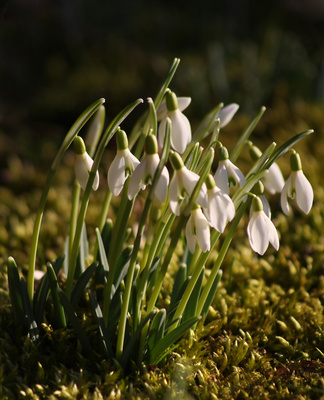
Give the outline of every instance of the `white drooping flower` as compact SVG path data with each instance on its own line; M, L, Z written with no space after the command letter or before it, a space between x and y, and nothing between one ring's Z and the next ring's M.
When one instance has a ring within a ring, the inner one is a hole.
M303 172L300 157L298 153L293 153L290 159L291 169L291 173L285 184L281 193L281 205L283 212L288 216L290 212L288 202L288 198L295 199L297 204L298 208L306 214L308 214L312 206L314 197L313 190L311 185L305 176Z
M247 232L250 244L252 249L259 254L263 255L267 249L270 242L277 251L279 248L279 239L277 231L274 225L264 212L262 202L258 197L254 197L252 202L253 210L252 216L248 224L247 228Z
M185 232L186 239L188 247L191 253L194 253L197 244L203 252L210 251L210 230L209 223L203 213L200 207L196 205L192 210L186 225Z
M219 188L227 194L229 194L230 188L232 186L236 186L237 184L241 187L245 186L246 181L244 176L240 169L233 164L229 159L228 153L227 149L222 145L219 149L219 162L218 167L214 176L215 183Z
M189 121L180 108L177 97L174 92L167 91L165 97L166 95L166 112L162 110L163 111L158 112L158 115L161 119L158 132L158 140L161 147L163 146L166 128L167 118L171 119L171 147L178 152L182 154L191 140L191 127ZM183 101L183 103L188 105L191 101Z
M232 220L235 215L235 208L233 203L230 197L226 193L216 186L213 176L209 175L206 180L207 190L207 207L202 209L204 212L210 225L219 232L222 233L224 232L227 222Z
M74 148L76 156L74 168L76 177L79 183L83 190L87 189L86 188L89 177L89 174L92 168L93 162L92 158L87 154L84 142L82 138L78 136L74 139ZM93 190L97 190L99 185L99 174L97 170L95 177L92 187Z
M171 181L169 189L169 205L171 210L175 215L180 216L180 202L186 197L190 197L196 185L200 178L200 176L185 167L182 159L179 154L173 153L171 156L171 163L174 170L174 174ZM199 193L196 200L196 203L203 207L207 207L207 202L206 193L207 189L205 183L203 183Z
M269 168L263 178L262 178L265 189L271 194L280 193L284 186L284 179L281 171L279 167L275 162ZM261 157L262 153L260 149L249 141L249 149L251 157L255 162Z
M127 137L125 132L121 130L116 132L117 149L117 153L109 168L107 177L108 183L109 188L114 196L118 196L123 188L125 182L128 176L130 176L138 165L140 164L139 160L132 154L128 148L128 142Z
M134 171L130 179L128 190L128 197L131 201L139 191L141 189L145 189L146 185L151 184L159 164L160 160L158 153L156 136L150 134L146 137L145 144L146 153L141 161L137 166ZM157 184L155 191L155 195L162 204L165 201L169 182L169 174L167 168L163 167L159 178Z
M231 103L231 104L221 108L219 112L217 114L216 118L220 119L220 128L222 128L228 124L232 119L239 108L239 105L235 103Z

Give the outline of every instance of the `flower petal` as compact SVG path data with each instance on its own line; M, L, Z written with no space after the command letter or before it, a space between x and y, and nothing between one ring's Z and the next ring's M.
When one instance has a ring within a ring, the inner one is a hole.
M181 112L178 108L177 110L167 113L171 121L171 145L175 150L181 154L184 152L187 146L191 140L191 129L189 121L185 115L181 113Z
M263 180L264 186L267 191L271 194L280 193L282 190L285 183L281 171L279 167L276 163L273 163L270 167L267 173L264 175Z
M180 214L180 208L178 200L180 198L179 181L179 171L175 171L170 184L169 191L169 205L171 210L175 215L179 216Z
M130 179L128 190L128 193L127 193L129 200L132 200L139 191L141 189L145 188L145 185L142 184L143 176L145 171L146 165L146 161L144 158L141 163L136 167Z
M291 184L292 176L290 175L287 180L282 190L280 199L281 207L284 213L284 214L288 216L290 213L290 211L288 201L288 194L290 193L291 189Z
M239 108L239 105L235 103L232 103L222 108L218 113L216 118L219 118L220 120L220 128L221 128L227 125L232 119Z
M268 226L263 217L267 218L263 212L264 211L257 211L259 212L254 212L252 217L248 225L247 231L251 247L254 251L261 255L263 255L267 249L269 244L269 237Z
M300 171L296 171L295 187L296 193L296 201L299 208L306 214L308 214L312 206L314 197L313 190L311 185L305 176L302 170L298 170Z
M199 246L203 252L209 251L210 249L210 231L209 224L207 220L203 214L201 209L199 207L199 209L192 211L196 214L194 214L194 219L196 231L196 239Z
M155 194L159 200L163 203L165 202L167 192L169 181L169 175L168 171L166 167L163 167L160 178L159 179L155 190Z
M214 176L214 179L216 184L221 190L227 194L229 194L229 187L227 170L225 165L224 161L220 161L218 167Z
M125 168L125 160L123 156L123 155L118 152L117 153L117 154L112 162L108 171L108 177L107 175L108 182L108 186L114 196L117 197L120 193L124 185L126 179Z
M196 245L196 240L193 234L193 228L192 223L193 225L193 219L192 214L191 214L187 222L185 230L185 234L187 243L187 245L191 253L194 253Z

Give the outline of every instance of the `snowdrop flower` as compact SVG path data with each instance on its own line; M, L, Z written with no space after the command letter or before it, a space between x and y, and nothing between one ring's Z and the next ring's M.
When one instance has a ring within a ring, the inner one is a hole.
M219 232L223 233L224 230L228 221L230 221L234 218L235 214L235 208L233 203L230 197L226 193L216 186L215 182L211 174L206 179L207 191L207 200L208 206L203 209L204 212L210 225Z
M171 163L174 170L174 174L171 181L169 189L169 205L171 210L175 215L180 216L180 203L186 196L190 197L196 185L200 178L197 174L192 171L187 169L184 165L183 161L178 153L173 153L171 156ZM206 193L207 189L205 184L203 183L200 191L196 199L196 203L203 207L207 207L207 202Z
M189 249L191 253L194 253L197 243L203 252L210 251L210 232L209 223L203 213L200 207L196 205L192 210L186 225L185 232L187 244Z
M116 134L117 148L117 154L112 162L108 171L108 184L109 188L114 196L118 196L123 188L125 182L128 176L132 174L134 170L140 163L138 159L132 154L128 148L128 141L126 133L122 130L118 130Z
M166 113L160 111L160 117L162 114L162 118L159 126L158 135L158 140L161 147L163 146L165 134L167 117L171 119L171 145L173 149L182 154L191 140L191 129L189 121L185 115L181 111L179 106L177 97L174 92L169 91L166 92Z
M252 249L259 254L263 255L267 249L270 242L277 251L279 248L279 240L277 231L271 220L267 216L264 212L262 202L259 197L255 196L252 201L253 213L251 218L247 227L247 232L250 244Z
M239 105L235 103L233 103L221 108L221 109L217 114L216 118L219 118L220 120L220 128L222 128L228 124L232 119L236 113L239 108Z
M219 149L219 164L214 177L216 184L221 190L227 194L229 194L229 190L232 185L235 186L238 184L242 187L245 185L246 181L244 176L240 169L235 166L229 159L228 151L223 145Z
M279 167L276 163L273 163L267 171L263 178L264 188L271 194L280 193L284 186L284 179L281 171ZM261 157L262 153L260 149L249 141L250 151L251 158L256 161Z
M78 181L83 190L85 190L88 182L89 176L93 163L93 161L86 151L85 145L83 139L77 135L74 141L74 148L76 156L75 165L74 170L75 168L75 174ZM99 185L99 174L97 170L95 177L92 187L93 190L97 190Z
M288 197L295 199L298 207L306 214L308 214L312 206L314 196L312 187L302 171L302 166L299 154L297 153L293 153L290 158L291 169L291 173L284 186L281 195L281 205L283 212L288 216L290 212L288 202Z
M160 160L158 153L157 138L153 135L150 134L146 137L145 144L146 153L142 161L138 164L133 173L130 179L128 191L128 197L131 201L139 191L141 189L145 189L146 185L151 184L159 164ZM157 184L155 191L155 195L162 204L165 201L169 182L169 174L167 168L163 167L162 171Z

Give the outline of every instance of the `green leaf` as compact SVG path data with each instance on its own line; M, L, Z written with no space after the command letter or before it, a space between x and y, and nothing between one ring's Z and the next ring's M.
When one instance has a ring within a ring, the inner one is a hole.
M43 315L46 301L48 297L50 288L49 283L48 273L46 272L41 281L35 293L33 300L33 305L35 316L37 323L41 323L43 320ZM57 258L53 263L53 267L56 277L63 265L65 259L64 255Z
M301 133L294 136L294 137L287 141L274 152L266 164L264 168L267 169L278 159L284 155L290 149L297 143L306 136L307 136L314 132L313 130L308 130Z
M15 321L18 325L24 323L25 319L25 315L22 302L22 294L21 283L18 268L15 261L13 257L9 257L7 262L8 270L8 279L9 291L13 313Z
M262 106L259 112L253 119L249 125L239 138L230 154L230 159L234 164L237 159L243 148L246 142L258 123L263 115L266 109L266 107Z
M166 310L162 308L155 316L152 322L148 333L147 346L150 352L157 343L163 338L164 334L166 319Z
M102 342L102 346L106 355L109 359L113 357L113 353L109 337L108 332L105 325L101 309L92 291L89 289L88 291L90 300L95 317L98 325L100 335Z
M198 317L194 317L184 322L176 328L161 339L153 348L150 353L149 358L151 364L157 364L166 356L168 348L174 344L192 325L196 323L199 319Z
M223 103L220 103L215 107L205 116L200 124L197 128L193 135L192 143L193 142L194 143L199 142L208 135L209 131L212 129L218 114L220 110L223 106Z
M75 310L77 306L86 286L91 278L93 273L97 267L97 262L94 262L83 272L76 283L71 295L70 301Z
M104 272L104 276L108 277L107 276L109 272L109 266L105 248L100 232L98 228L96 228L96 237L98 246L99 256L101 263L103 267Z
M24 278L21 278L22 300L24 310L25 314L25 320L27 321L28 327L28 331L31 339L34 343L38 343L39 339L39 333L38 329L37 324L34 317L30 300L28 293L27 286L25 281Z
M211 304L215 296L218 286L223 274L222 270L219 270L213 283L203 307L202 311L201 312L201 316L205 315L208 311Z
M205 268L202 268L202 270L191 294L184 311L183 314L182 321L185 321L196 315L196 312L200 295L203 279L205 271Z
M49 283L52 296L53 306L54 306L55 320L56 324L58 328L66 327L66 321L63 307L62 306L58 292L59 287L58 284L56 275L54 270L51 264L47 262L47 271L49 279Z
M133 246L129 246L123 250L121 254L118 258L116 265L115 273L113 282L116 289L118 288L121 282L125 277L127 273L129 265L131 254L132 254Z
M175 278L171 295L170 305L170 309L173 308L176 302L179 298L179 293L185 282L186 281L187 269L186 265L182 264L181 264L178 270L177 274Z
M153 310L152 312L145 316L145 317L141 322L138 327L136 331L131 338L124 350L123 353L120 363L123 369L126 369L127 365L128 365L131 353L135 348L136 350L136 342L140 336L141 333L147 322L155 316L157 310Z
M82 326L82 325L74 311L72 306L62 289L58 288L59 297L63 306L68 319L72 326L74 331L78 338L80 342L85 356L91 356L93 353L91 346L85 331Z

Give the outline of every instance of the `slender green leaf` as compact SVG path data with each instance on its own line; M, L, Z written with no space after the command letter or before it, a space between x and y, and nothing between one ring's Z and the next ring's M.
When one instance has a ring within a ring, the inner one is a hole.
M154 310L147 315L146 315L144 319L142 320L133 336L131 338L124 350L122 356L121 361L120 363L123 369L127 369L126 368L129 362L130 356L133 350L137 348L136 343L136 342L139 338L141 333L147 322L153 318L156 314L156 310Z
M99 257L104 271L104 275L107 276L109 272L109 268L108 259L106 253L105 247L100 233L98 228L96 228L96 236L98 247L99 253Z
M196 283L188 301L184 311L183 314L182 321L185 321L196 315L196 312L200 295L203 279L205 271L205 268L202 268L202 270Z
M262 106L259 112L253 119L249 125L239 138L230 154L230 159L234 164L237 159L243 148L246 142L258 123L263 115L266 109L266 107Z
M32 341L37 344L39 340L39 333L38 329L37 324L34 317L30 300L28 293L27 286L25 281L23 277L21 279L22 301L25 314L25 318L27 322L28 328L28 332Z
M93 352L89 341L85 331L83 328L81 323L74 311L72 306L62 289L58 288L58 293L68 319L72 326L74 331L78 338L81 344L85 356L91 356Z
M208 311L211 304L215 296L218 286L223 274L222 270L219 270L214 281L206 300L202 310L201 312L201 316L205 315Z
M56 324L58 328L66 327L66 320L63 307L62 306L58 292L59 287L58 284L56 275L54 270L51 264L47 262L47 271L49 279L49 283L52 296L53 306L54 306L55 320Z
M193 142L200 142L203 138L207 136L211 129L214 129L215 120L217 117L217 115L222 107L223 107L223 103L220 103L209 112L204 118L193 134Z
M166 317L166 310L162 308L155 316L152 322L148 333L147 346L149 350L150 352L156 344L163 338L165 329Z
M109 337L108 332L105 325L101 309L94 295L90 289L88 291L90 300L95 317L98 324L99 331L102 342L102 346L104 350L106 355L109 359L113 357L113 353L110 340Z
M264 168L267 169L278 159L284 155L290 149L297 143L306 136L307 136L314 132L313 130L308 130L301 133L294 136L294 137L287 141L274 152L266 164Z
M121 254L118 258L116 265L115 273L113 282L116 289L118 288L121 282L125 277L127 273L131 256L133 250L133 246L129 246L123 250Z
M11 300L12 309L15 321L18 324L22 324L25 319L25 315L23 307L22 298L22 294L21 283L18 268L15 261L13 257L9 257L7 262L8 270L8 278L9 292Z
M187 270L187 268L185 264L181 264L179 267L177 274L175 278L171 295L170 306L172 309L176 301L178 301L179 297L178 295L186 280Z
M48 297L50 289L49 282L48 273L46 272L41 281L35 293L33 300L33 306L36 320L39 325L43 320L43 315L46 301ZM53 263L53 267L56 276L57 276L64 263L65 257L64 255L60 255Z
M97 262L94 262L83 272L76 283L71 295L70 301L72 306L76 309L77 306L86 286L88 285L89 281L91 278L93 273L97 267Z
M149 360L151 364L155 364L162 359L165 355L165 353L168 349L171 346L194 324L200 319L197 317L193 317L179 325L179 326L170 332L165 336L155 345L151 351L149 356Z

